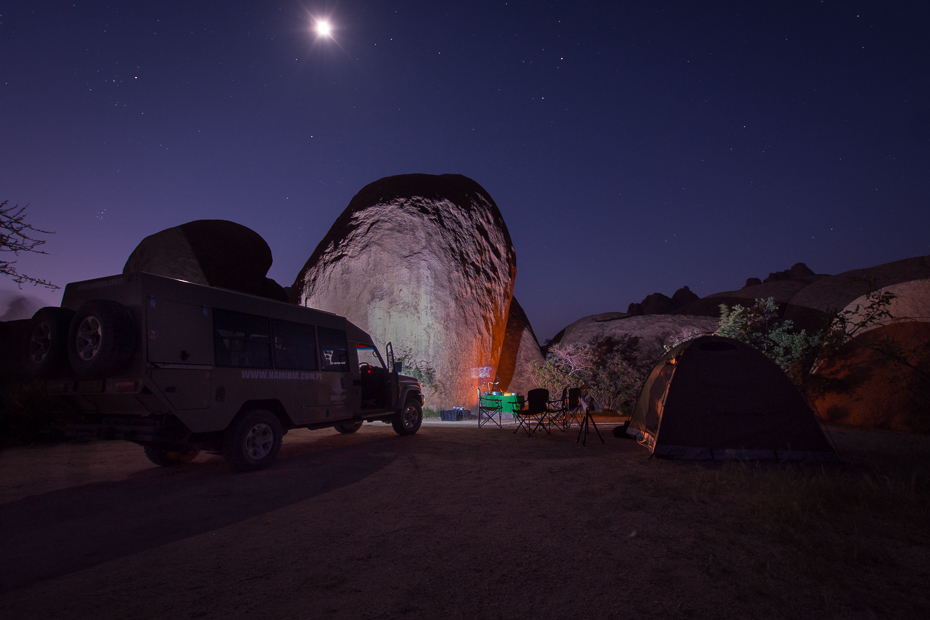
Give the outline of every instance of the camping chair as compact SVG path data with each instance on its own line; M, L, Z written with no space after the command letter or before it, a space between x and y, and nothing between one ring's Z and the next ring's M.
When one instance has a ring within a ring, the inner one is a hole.
M548 410L547 421L550 429L553 424L563 430L566 430L567 396L568 388L563 388L560 399L550 400L547 404Z
M518 422L518 427L514 430L514 434L522 428L526 431L529 437L541 426L546 430L547 434L551 432L545 426L548 412L549 394L547 389L540 388L531 390L527 393L526 406L524 409L514 411L514 415Z
M592 407L585 407L585 411L581 421L581 424L576 442L581 440L582 445L586 445L586 440L588 432L589 423L593 426L600 440L605 443L602 436L601 436L591 413Z
M573 422L582 423L582 415L586 409L581 396L581 388L570 388L568 391L566 409L564 416L566 429L570 428Z
M481 392L480 388L478 388L478 427L480 428L489 421L495 424L502 429L502 418L503 406L502 399L495 399L484 397ZM493 419L496 413L497 419Z

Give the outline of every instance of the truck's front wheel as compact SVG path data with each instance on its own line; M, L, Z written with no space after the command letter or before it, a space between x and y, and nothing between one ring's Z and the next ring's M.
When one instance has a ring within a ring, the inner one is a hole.
M396 433L400 435L411 435L416 433L419 429L422 423L422 407L418 401L410 397L406 402L403 409L395 415L392 425Z
M234 469L243 472L260 470L270 465L280 449L283 433L280 422L276 416L268 411L256 409L235 420L226 431L224 439L223 456Z

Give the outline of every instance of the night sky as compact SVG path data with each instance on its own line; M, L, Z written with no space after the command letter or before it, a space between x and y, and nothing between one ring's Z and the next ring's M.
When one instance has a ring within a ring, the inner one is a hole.
M673 1L553 2L344 0L330 3L282 0L76 2L9 0L0 3L0 199L29 206L30 222L57 234L47 237L46 256L21 256L18 269L60 284L118 273L132 250L144 236L196 219L229 219L252 228L267 240L276 260L268 275L287 287L356 191L383 176L408 173L461 173L480 183L498 203L515 244L518 270L515 292L541 341L585 315L620 310L656 291L669 295L685 284L700 296L732 289L801 261L819 273L834 273L930 253L930 2L764 1L720 2ZM20 293L40 305L58 305L61 291L17 287L5 278L0 281L0 316ZM329 17L334 38L318 37L312 22Z

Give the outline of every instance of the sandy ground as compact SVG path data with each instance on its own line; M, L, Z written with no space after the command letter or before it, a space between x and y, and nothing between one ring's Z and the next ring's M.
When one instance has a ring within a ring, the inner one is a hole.
M221 458L202 454L191 466L164 469L153 466L133 443L109 442L10 449L0 453L0 608L5 618L884 618L930 617L930 536L927 529L856 524L845 528L815 517L806 523L760 517L768 509L756 490L784 473L775 465L677 463L653 459L635 442L613 438L609 425L601 425L606 444L590 436L586 447L575 442L575 433L528 436L497 429L433 421L413 437L399 437L387 426L375 423L348 437L329 431L293 431L287 435L278 460L267 471L233 474ZM833 433L838 445L856 458L883 444L930 455L929 438L846 430ZM811 537L797 533L800 527L814 528ZM824 552L817 541L834 537Z

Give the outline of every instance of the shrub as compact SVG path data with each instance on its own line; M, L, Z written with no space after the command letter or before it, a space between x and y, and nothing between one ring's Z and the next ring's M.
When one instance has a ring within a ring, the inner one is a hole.
M731 309L724 304L720 305L720 319L717 335L735 339L755 347L775 362L797 383L801 383L822 350L824 339L823 331L810 335L805 330L795 331L793 321L779 318L780 311L777 303L771 297L767 299L756 299L754 305L748 308L737 304Z
M554 396L559 395L563 388L582 388L595 398L603 409L631 411L646 371L638 361L636 354L638 338L628 336L620 338L598 336L585 345L566 344L549 345L544 364L530 363L530 373L537 385L546 389Z

